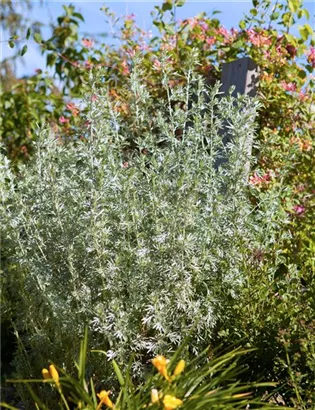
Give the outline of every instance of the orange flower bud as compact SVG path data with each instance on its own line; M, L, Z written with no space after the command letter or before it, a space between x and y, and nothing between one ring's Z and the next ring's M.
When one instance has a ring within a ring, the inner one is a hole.
M51 377L56 384L57 385L59 386L60 382L59 384L59 374L54 365L50 365L49 368L49 372Z
M173 376L175 377L181 374L184 370L185 366L185 362L184 360L180 360L177 365L174 371Z
M42 375L44 379L51 379L51 376L49 372L46 368L43 368L42 371Z
M104 404L109 408L113 409L114 407L113 403L112 402L109 397L109 394L112 392L103 390L101 392L96 395L100 398L100 402L97 408L98 409Z

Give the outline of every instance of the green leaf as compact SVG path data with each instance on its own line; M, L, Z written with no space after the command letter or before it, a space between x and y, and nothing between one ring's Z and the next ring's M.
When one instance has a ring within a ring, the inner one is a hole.
M313 31L310 25L308 24L303 25L305 26L300 26L299 29L300 34L303 39L304 40L306 41L307 40L309 36L313 34Z
M112 362L112 363L114 370L120 385L123 386L125 385L125 382L120 369L118 365L114 359Z
M176 0L175 2L175 6L180 7L182 7L186 2L186 0Z
M255 16L259 13L258 12L256 8L254 8L250 10L250 13L254 16Z
M21 56L25 55L25 54L27 51L27 45L24 45L21 51Z
M81 16L83 15L77 12L75 12L74 14L73 12L73 17L75 17L79 19L83 22L85 21L83 16Z
M300 1L298 0L288 0L288 6L291 12L294 13L298 11L300 7Z
M302 79L305 79L307 75L305 71L304 70L300 70L298 74L298 77Z
M310 18L310 14L308 10L306 9L302 9L301 12L302 16L304 16L308 21Z
M47 55L46 62L47 66L52 66L54 65L56 61L56 57L55 54L51 53Z
M296 37L290 34L286 33L284 33L284 37L286 38L287 42L293 45L296 45Z
M276 12L272 13L270 17L272 19L270 20L274 20L278 19L278 18L280 14L279 12Z
M26 39L27 41L30 37L31 33L31 28L28 28L27 31L26 35Z
M239 24L239 26L243 31L246 27L246 22L243 20L241 20Z
M41 37L40 33L34 33L34 36L33 37L35 42L40 44L41 42L42 44L42 35Z
M167 0L163 3L162 8L163 9L161 10L166 11L172 10L173 6L172 0Z
M15 44L14 41L10 40L8 43L10 48L14 48Z
M288 12L286 13L284 13L282 17L282 22L285 27L290 27L292 25L293 19L292 14Z
M1 402L0 404L1 408L5 408L11 410L18 410L18 408L17 408L5 403L6 402Z

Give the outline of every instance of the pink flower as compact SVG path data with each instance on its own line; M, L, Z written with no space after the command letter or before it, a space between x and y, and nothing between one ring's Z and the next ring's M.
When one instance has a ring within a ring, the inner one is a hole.
M121 64L123 69L122 74L125 76L129 74L130 73L127 61L126 60L122 60L124 61Z
M296 190L299 192L301 192L305 191L306 188L304 184L300 184L302 185L297 186Z
M299 92L299 93L298 97L301 102L302 100L302 102L307 99L307 96L306 91L302 90Z
M79 113L80 111L78 107L73 103L68 103L66 107L67 109L71 111L72 114L75 118Z
M123 165L122 163L123 168L128 168L129 166L129 164L126 160L124 163L123 161Z
M215 37L211 36L207 38L205 39L207 40L205 40L208 45L213 46L211 45L215 44L216 40Z
M208 24L205 22L201 22L200 21L199 26L203 32L207 31L209 28Z
M133 58L135 57L136 51L133 49L128 49L126 52L126 54L129 56L127 57Z
M69 123L70 119L66 118L63 116L62 115L59 119L59 122L63 124L65 123Z
M93 41L89 39L82 39L82 42L85 47L89 48L93 47Z
M221 26L220 28L216 30L217 34L222 35L224 35L222 36L226 39L228 39L230 35L230 32L228 30Z
M259 47L269 45L267 46L271 45L271 39L263 33L258 33L252 28L248 30L246 30L246 31L249 41L255 46Z
M88 61L84 61L86 62L84 63L86 68L89 69L91 69L93 65L92 64L91 62L87 60Z
M140 50L143 51L151 51L151 47L149 46L148 45L145 41L142 41L140 45Z
M310 50L307 56L307 60L312 66L312 68L315 68L315 47L310 47Z
M130 13L132 14L126 15L125 19L126 17L126 20L135 20L136 15L134 14L136 13Z
M256 173L249 178L249 181L251 185L256 186L261 186L270 182L271 182L271 177L270 172L268 172L261 177L256 174Z
M97 95L93 94L91 97L91 101L95 102L97 99L98 101L98 99Z
M191 27L192 28L196 27L198 25L198 21L195 17L193 18L189 18L187 21L188 23Z
M281 84L284 90L287 91L296 91L296 84L292 83L293 82L287 83L285 81L281 81Z
M161 71L161 62L159 60L155 59L153 63L153 69L157 71Z
M301 215L305 213L305 208L304 206L299 204L300 205L297 205L293 206L293 208L294 212L298 215Z

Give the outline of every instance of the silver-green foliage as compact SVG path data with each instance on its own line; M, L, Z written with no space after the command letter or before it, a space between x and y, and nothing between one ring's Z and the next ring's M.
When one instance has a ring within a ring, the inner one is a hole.
M47 130L41 132L34 160L22 170L18 177L13 177L5 158L2 162L1 193L2 241L9 248L16 274L15 281L18 300L15 328L23 337L30 361L35 363L28 372L37 371L49 358L70 367L85 325L89 325L92 347L106 349L109 357L124 361L134 350L140 367L140 355L168 351L179 345L192 329L191 347L196 353L209 342L219 313L237 296L250 250L259 239L246 193L246 164L248 160L246 142L253 138L256 103L245 97L218 98L218 87L207 91L201 79L187 70L187 87L169 88L167 71L162 82L169 99L156 107L142 81L140 68L136 65L130 79L130 123L123 122L104 88L91 90L99 96L97 101L86 101L90 106L90 135L87 141L63 145ZM217 171L216 166L219 154L229 159ZM128 150L130 139L136 140L140 150ZM186 111L193 93L195 103ZM228 133L230 142L223 145L222 140ZM183 129L181 138L176 137L176 129ZM182 101L185 105L180 108L172 101Z

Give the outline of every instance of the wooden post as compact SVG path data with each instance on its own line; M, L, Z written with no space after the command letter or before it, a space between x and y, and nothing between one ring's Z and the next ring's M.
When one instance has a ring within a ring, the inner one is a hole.
M221 81L222 85L220 91L223 92L222 96L227 96L231 86L235 86L232 96L236 97L239 94L245 94L251 97L256 96L259 77L259 67L248 57L246 57L224 64L221 76ZM246 143L246 148L248 155L251 155L253 140L248 140ZM217 160L215 165L216 169L225 162L228 160L225 158L221 158ZM228 133L223 132L224 136L223 143L227 144L229 140ZM246 170L248 175L250 168L249 161L246 165Z
M236 97L237 93L244 94L254 97L257 91L257 86L259 75L259 69L255 63L248 57L244 58L240 59L224 64L221 76L221 81L222 85L221 90L226 96L228 93L228 91L232 85L236 87L232 95Z

